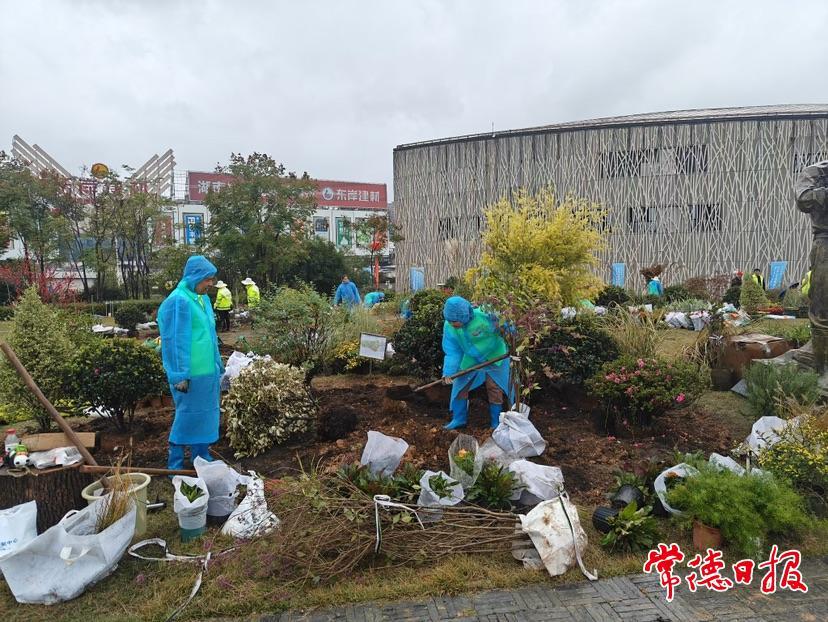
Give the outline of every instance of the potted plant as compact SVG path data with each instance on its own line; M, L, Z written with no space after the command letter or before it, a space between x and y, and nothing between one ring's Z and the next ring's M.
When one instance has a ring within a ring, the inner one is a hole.
M635 552L645 551L653 547L658 540L659 534L655 519L650 514L651 508L646 506L639 509L634 500L614 517L608 519L610 528L601 541L602 546L612 552L616 551Z

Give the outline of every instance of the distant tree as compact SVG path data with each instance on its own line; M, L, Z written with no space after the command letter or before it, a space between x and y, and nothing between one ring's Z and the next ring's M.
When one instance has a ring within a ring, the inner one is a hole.
M307 221L316 205L314 194L315 185L305 172L300 178L266 154L254 153L246 157L239 154L231 154L229 165L218 167L216 171L234 176L234 181L217 191L211 190L204 201L210 212L210 222L205 231L205 245L213 252L223 279L232 283L248 275L262 285L279 284L298 261L304 258Z
M311 284L317 292L329 296L333 295L335 288L340 282L343 275L350 271L346 263L346 257L333 243L314 236L302 242L304 260L297 262L288 273L286 280L293 284L306 283Z
M399 243L404 239L395 225L389 221L386 215L382 214L362 219L357 219L353 226L355 233L355 239L357 247L368 252L368 267L373 270L374 261L377 254L381 253L391 243Z

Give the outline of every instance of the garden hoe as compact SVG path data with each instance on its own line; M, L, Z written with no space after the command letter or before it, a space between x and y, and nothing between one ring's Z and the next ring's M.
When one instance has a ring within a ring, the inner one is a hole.
M421 386L415 387L410 385L404 386L395 386L389 387L386 391L386 396L391 399L399 401L405 401L412 400L418 397L418 393L426 389L439 385L443 383L442 378ZM449 379L453 380L472 372L479 370L511 356L507 353L473 366L448 376Z

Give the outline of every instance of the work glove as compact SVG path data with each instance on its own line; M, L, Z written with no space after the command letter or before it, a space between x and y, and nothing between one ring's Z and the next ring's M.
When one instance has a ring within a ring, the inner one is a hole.
M174 388L178 391L183 393L187 393L189 388L189 380L184 380L174 385Z
M453 383L453 379L451 377L447 376L442 378L442 383L445 385L450 385Z

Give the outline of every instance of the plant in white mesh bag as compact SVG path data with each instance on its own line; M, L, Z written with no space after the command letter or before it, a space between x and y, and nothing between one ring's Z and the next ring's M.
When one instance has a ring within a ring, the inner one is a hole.
M232 384L229 393L223 402L229 443L239 457L255 456L274 446L311 429L317 417L317 406L309 393L304 381L304 372L297 368L269 360L263 359L255 361L242 370Z

